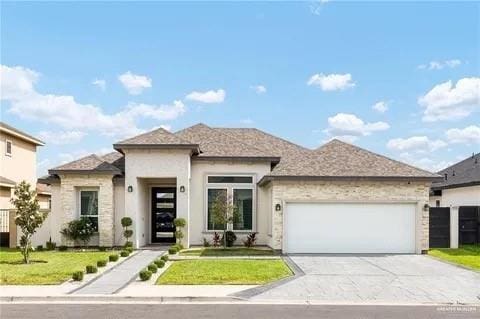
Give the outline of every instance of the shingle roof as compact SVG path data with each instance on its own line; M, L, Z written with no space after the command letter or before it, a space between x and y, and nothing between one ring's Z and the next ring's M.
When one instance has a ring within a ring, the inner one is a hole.
M29 142L39 146L44 146L45 144L44 142L18 129L3 122L0 122L0 131L2 131L8 134L10 134Z
M38 194L47 195L51 195L51 188L48 184L42 183L37 182L36 187L36 193Z
M157 129L134 137L115 143L113 148L120 150L124 148L133 147L147 147L151 148L160 147L179 147L196 149L199 146L196 144L181 138L181 137L166 130L162 128Z
M302 156L286 163L286 165L276 167L270 174L273 177L282 177L286 176L295 177L300 177L345 178L377 178L381 179L394 178L418 178L433 179L439 177L434 174L388 158L347 143L334 139L315 150L302 154Z
M116 167L123 172L124 172L125 164L125 160L124 155L118 152L119 151L114 151L112 152L101 156L102 159L108 163L111 164Z
M443 177L443 180L438 182L432 183L432 189L452 188L464 186L475 185L480 185L480 153L471 156L466 159L459 162L436 173ZM447 174L447 178L445 181L445 174Z
M16 185L15 181L13 181L7 178L0 176L0 184L3 185L8 186L12 186L12 187Z
M64 172L69 172L102 173L121 174L120 169L113 165L108 162L97 155L92 154L77 160L65 164L49 170L49 174L56 174Z
M204 124L198 124L182 130L175 133L175 135L192 143L199 144L200 148L200 153L196 158L211 158L215 157L222 158L273 158L277 156L247 142L231 134L227 134L221 130L211 128Z

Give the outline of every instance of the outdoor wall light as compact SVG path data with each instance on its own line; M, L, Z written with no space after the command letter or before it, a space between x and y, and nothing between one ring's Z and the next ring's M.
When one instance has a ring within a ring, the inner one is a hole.
M277 211L281 211L281 205L280 204L276 204L275 206L275 210Z
M185 186L181 185L183 186L180 186L180 192L184 193L185 191Z
M133 186L129 185L127 189L129 193L133 192Z
M424 204L424 208L423 206L424 210L424 211L428 211L430 206L428 205L430 204Z

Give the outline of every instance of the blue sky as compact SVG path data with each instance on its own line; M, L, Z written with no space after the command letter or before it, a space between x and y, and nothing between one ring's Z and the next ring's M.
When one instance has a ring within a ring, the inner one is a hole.
M38 174L44 174L48 168L90 153L101 153L111 149L111 144L127 136L162 126L174 131L199 122L213 126L256 127L313 149L335 136L379 153L432 170L437 170L480 150L480 48L479 3L410 3L330 2L263 3L1 3L1 73L2 79L1 120L46 140L47 145L39 150Z

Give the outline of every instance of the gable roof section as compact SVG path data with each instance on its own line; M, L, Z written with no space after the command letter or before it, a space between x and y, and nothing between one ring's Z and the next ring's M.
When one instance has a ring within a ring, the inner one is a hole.
M0 131L1 131L5 133L16 137L33 144L39 146L44 146L45 144L44 142L30 135L11 126L3 122L0 122Z
M174 134L162 128L158 128L158 129L148 132L139 135L116 143L113 145L114 149L121 151L122 149L131 148L181 148L197 150L198 148L198 144L189 142Z
M442 170L437 173L442 177L441 181L432 184L432 189L438 189L453 188L477 185L480 185L480 153L477 153L453 165ZM447 175L447 179L445 181L445 174Z
M198 124L176 132L175 135L181 138L197 144L200 146L200 154L194 158L199 159L212 159L216 158L225 159L251 159L270 160L277 163L280 159L279 156L274 155L256 146L249 144L236 136L229 134L227 134L223 131L211 128L204 124Z
M433 180L441 178L437 175L388 158L353 145L334 139L315 150L302 154L302 156L287 162L286 165L276 167L265 179L262 183L272 179L346 179L359 178L384 180L391 179L416 179Z
M111 174L116 175L122 173L120 169L113 165L108 162L97 155L92 154L77 160L65 164L49 170L49 174L72 173L84 173Z
M117 151L113 151L113 152L101 156L102 159L108 163L111 164L116 167L123 172L124 172L125 164L125 160L124 155Z

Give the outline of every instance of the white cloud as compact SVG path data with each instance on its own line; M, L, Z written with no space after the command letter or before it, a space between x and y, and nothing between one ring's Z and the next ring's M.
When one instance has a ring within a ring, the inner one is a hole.
M408 138L398 138L392 139L387 142L387 148L394 150L403 152L407 151L426 152L432 152L439 149L447 146L447 143L439 139L435 140L431 140L426 136L413 136Z
M450 59L452 60L438 61L432 61L427 64L422 64L418 66L418 69L435 70L440 70L446 68L454 68L461 65L462 61L458 59Z
M310 10L311 13L315 15L320 15L320 13L324 5L330 1L331 0L317 0L315 1L311 1L309 6Z
M446 134L448 141L452 143L473 144L480 144L480 126L471 125L462 129L455 128L447 130Z
M473 77L460 79L454 86L451 80L437 85L424 95L418 99L418 104L425 108L424 112L423 121L430 122L441 120L459 119L469 116L472 112L480 110L480 78Z
M257 85L249 87L257 93L257 94L261 94L266 93L267 90L265 86L261 85Z
M223 102L226 96L226 92L222 89L218 89L217 91L211 90L204 92L193 91L186 96L186 99L189 100L205 103L219 103Z
M38 137L42 140L49 144L59 145L70 144L74 144L79 142L83 137L87 135L85 132L77 131L61 131L57 132L49 131L42 131L38 133Z
M405 162L413 166L432 172L437 172L449 166L453 165L453 162L449 161L441 160L434 160L430 158L426 157L418 157L411 154L407 152L403 152L405 153L400 154L400 159Z
M105 91L106 89L106 80L102 79L96 79L92 81L92 85L93 85L99 88L100 90Z
M386 130L390 127L388 123L382 122L366 123L355 115L353 114L339 113L334 116L328 118L329 127L323 131L331 136L352 142L358 137L371 135L373 132Z
M0 99L11 103L8 112L18 116L23 119L34 120L47 124L57 125L68 131L94 131L106 136L120 138L132 136L144 132L135 125L139 118L152 118L158 120L171 120L185 113L183 103L176 101L171 105L163 105L129 104L125 109L113 114L105 114L101 108L91 104L84 104L77 102L73 96L65 95L43 94L36 91L34 85L38 78L38 73L22 67L10 67L1 65L0 73L1 83Z
M129 94L134 95L138 95L142 93L144 89L152 87L152 80L146 76L133 74L133 73L129 71L117 77Z
M240 123L243 124L247 125L251 125L255 122L250 118L248 118L240 120Z
M372 106L372 110L373 109L381 113L385 113L388 109L388 103L384 101L380 101L376 103Z
M354 87L356 84L352 81L352 77L350 73L344 74L333 74L325 75L322 73L320 74L315 74L311 76L307 83L310 86L317 86L323 90L323 91L327 91L344 90L348 88Z

